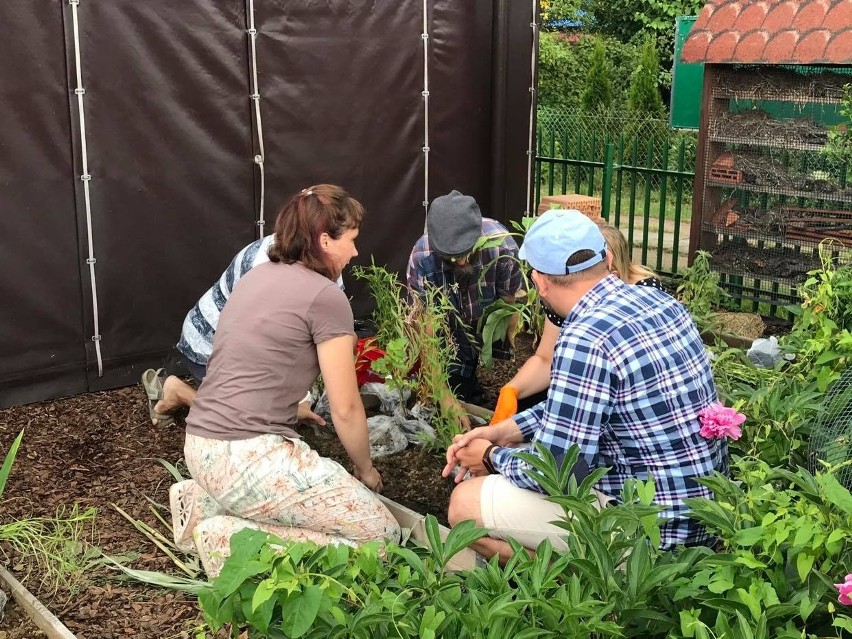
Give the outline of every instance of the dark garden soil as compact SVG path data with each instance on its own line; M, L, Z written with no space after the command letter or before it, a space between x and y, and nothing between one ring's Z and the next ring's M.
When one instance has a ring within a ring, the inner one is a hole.
M156 457L175 463L182 459L183 419L179 418L176 427L165 429L150 426L143 390L136 386L0 410L0 457L22 428L26 432L5 492L0 522L29 517L54 515L58 509L76 506L98 509L93 541L107 555L140 554L132 564L134 568L178 573L168 558L114 509L112 504L162 530L152 513L146 497L160 504L167 504L171 477ZM193 639L202 619L194 597L118 580L104 568L90 573L89 582L73 595L40 591L36 574L27 577L26 570L7 549L3 562L79 639L110 639L129 636L148 639ZM433 513L446 524L446 509L452 484L439 476L444 463L424 450L412 447L400 454L375 461L384 479L386 496L421 513ZM44 635L10 603L7 616L0 623L0 639L34 639ZM484 406L493 407L500 387L516 372L516 362L496 362L493 371L480 374L485 390ZM342 448L330 432L312 433L310 429L302 429L308 441L322 453L346 463ZM531 353L531 339L519 335L517 361L524 361Z

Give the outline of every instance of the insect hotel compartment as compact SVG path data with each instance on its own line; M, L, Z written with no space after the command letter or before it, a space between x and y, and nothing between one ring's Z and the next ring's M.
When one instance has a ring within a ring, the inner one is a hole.
M696 192L691 249L711 252L711 265L728 277L766 281L785 286L791 293L819 263L819 245L830 241L833 254L842 263L852 259L852 180L848 159L830 151L832 136L843 130L841 105L848 91L844 86L852 82L852 68L775 67L719 66L712 68L705 85L705 110L698 152L703 158L703 170L696 175Z

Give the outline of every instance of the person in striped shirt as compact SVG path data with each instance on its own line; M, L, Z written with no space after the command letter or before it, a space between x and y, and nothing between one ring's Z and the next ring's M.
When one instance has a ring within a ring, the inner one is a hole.
M594 488L599 507L618 499L627 479L655 480L655 504L661 507L661 549L711 543L707 530L690 518L684 498L713 496L710 490L696 481L717 472L728 472L726 440L701 436L700 411L718 402L709 360L698 330L685 308L676 299L653 287L631 286L609 271L606 244L596 224L577 211L552 210L543 214L530 228L518 256L532 267L532 278L544 303L565 319L557 339L546 400L497 424L481 427L457 437L447 452L446 477L456 465L461 466L447 515L452 526L470 518L491 531L474 546L479 552L505 560L513 554L507 540L509 536L531 550L547 537L556 548L565 548L564 531L550 523L565 516L560 506L547 501L544 490L527 472L531 467L513 454L521 448L538 455L533 443L546 447L560 463L572 445L578 445L580 457L572 472L579 482L597 467L609 470ZM468 469L474 477L462 482Z
M212 351L213 342L220 315L237 282L254 267L269 261L268 252L275 235L271 234L249 244L239 251L217 281L201 297L185 317L180 338L176 348L183 356L189 370L198 386L204 378L208 360ZM153 424L164 426L173 422L173 414L181 409L190 407L195 397L196 389L175 375L164 375L163 368L156 372L152 369L143 373L143 386L161 395L150 411ZM326 420L311 411L310 394L298 406L298 421L324 425ZM337 284L343 290L342 278L338 277Z

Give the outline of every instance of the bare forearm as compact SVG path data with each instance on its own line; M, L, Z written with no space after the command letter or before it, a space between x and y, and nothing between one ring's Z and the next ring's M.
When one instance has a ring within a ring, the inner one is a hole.
M336 411L332 407L332 419L337 435L357 470L364 473L372 464L369 443L369 437L365 413L362 406L360 412L356 406L349 410Z
M495 431L495 435L489 440L501 446L510 446L514 444L518 444L523 443L524 439L522 434L518 426L513 419L507 419L488 427L490 430Z
M522 398L547 389L550 383L550 374L554 351L559 335L559 327L546 320L539 344L533 356L522 366L508 385L514 387L518 392L518 396Z
M518 392L518 397L523 398L547 389L549 385L551 362L534 353L524 364L507 384L515 388Z

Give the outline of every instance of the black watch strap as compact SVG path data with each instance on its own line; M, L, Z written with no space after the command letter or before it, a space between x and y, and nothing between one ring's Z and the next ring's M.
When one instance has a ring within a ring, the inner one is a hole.
M485 450L482 460L483 465L489 474L498 474L498 472L495 468L491 460L491 454L494 449L500 448L501 447L495 444L490 444Z

